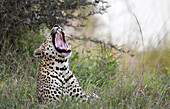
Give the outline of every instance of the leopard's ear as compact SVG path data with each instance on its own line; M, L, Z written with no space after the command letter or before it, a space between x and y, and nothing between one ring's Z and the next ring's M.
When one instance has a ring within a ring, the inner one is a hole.
M34 57L39 57L37 58L41 57L41 48L36 48L38 49L34 50L34 55L33 53Z

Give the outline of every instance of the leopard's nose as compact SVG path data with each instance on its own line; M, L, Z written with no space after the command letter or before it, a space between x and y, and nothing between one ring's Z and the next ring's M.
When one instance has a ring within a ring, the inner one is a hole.
M59 27L56 23L54 26L55 27Z
M57 28L56 32L61 33L62 30L59 28Z
M55 25L54 26L56 32L59 31L59 32L64 31L64 29L58 25L57 24Z
M59 26L58 29L58 30L63 31L65 30L63 28Z

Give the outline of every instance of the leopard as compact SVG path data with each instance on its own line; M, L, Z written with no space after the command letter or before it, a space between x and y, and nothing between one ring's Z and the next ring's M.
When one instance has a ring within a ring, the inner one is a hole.
M90 94L82 90L82 88L74 74L69 69L69 59L72 53L71 49L66 41L66 37L64 29L60 26L56 24L52 27L52 28L48 35L46 35L43 42L40 46L39 48L35 49L34 53L34 57L40 58L39 71L38 69L37 80L37 98L39 103L45 103L43 104L49 103L53 101L57 101L62 102L63 99L66 98L73 100L87 101L88 101L94 98L98 98L98 96L94 94Z

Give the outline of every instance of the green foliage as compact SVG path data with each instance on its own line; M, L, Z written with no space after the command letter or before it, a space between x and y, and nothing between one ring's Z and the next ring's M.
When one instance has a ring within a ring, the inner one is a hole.
M23 36L25 30L29 29L34 30L34 33L37 29L39 30L40 25L44 24L48 27L50 28L56 24L58 24L61 26L68 26L76 28L84 27L84 25L83 20L87 19L89 16L100 13L104 13L108 6L106 1L100 1L100 4L93 1L83 0L23 0L25 1L19 0L0 0L0 16L1 14L0 21L0 37L1 35L0 42L0 51L6 40L7 41L8 39L9 46L19 46L21 45L15 43L26 43L22 40L19 40L27 36ZM76 22L77 25L72 25L72 21ZM28 36L33 39L34 39L34 36ZM30 49L32 48L27 48Z
M11 37L13 36L11 35L21 35L20 31L21 32L26 28L37 27L43 23L45 23L47 26L51 28L54 24L58 24L62 26L70 26L79 27L84 25L81 23L77 25L72 25L71 19L72 20L78 20L87 19L87 17L96 14L100 13L104 13L105 11L108 7L104 6L105 4L106 6L107 2L103 0L99 2L104 5L98 5L99 3L95 2L91 2L87 0L26 0L22 1L18 0L1 0L0 3L0 15L1 13L0 22L0 32L0 36ZM83 9L85 11L86 9L86 14L82 14ZM97 7L101 7L99 9L94 11L94 8L98 9L97 8Z
M35 32L26 30L25 31L22 38L21 36L19 42L12 46L8 40L5 41L2 47L0 54L0 109L7 108L47 108L51 109L56 107L61 108L101 108L105 109L110 108L128 108L168 108L169 102L169 81L170 69L166 66L162 72L153 68L152 72L129 72L134 70L130 68L125 71L121 69L121 65L117 62L120 57L114 58L117 54L113 52L115 50L107 48L102 45L97 45L97 47L89 48L85 49L81 49L81 42L72 43L72 55L70 61L70 68L75 74L84 90L90 93L95 92L99 97L96 102L92 104L75 102L70 101L61 103L57 105L49 104L42 107L38 102L36 96L36 77L38 69L39 63L39 59L33 57L33 51L40 46L41 43L44 36L39 31ZM33 36L35 37L28 37Z

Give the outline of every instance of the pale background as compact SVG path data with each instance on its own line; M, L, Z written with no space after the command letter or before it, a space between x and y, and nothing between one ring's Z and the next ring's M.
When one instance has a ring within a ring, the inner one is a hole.
M170 37L169 31L170 33L170 0L108 0L108 1L111 6L107 11L108 12L102 15L96 15L92 18L94 19L93 24L94 30L91 29L94 36L106 41L109 41L115 44L121 45L125 45L129 44L130 45L132 49L138 47L139 51L143 49L142 43L142 39L138 24L137 23L133 14L133 12L136 16L140 24L142 30L143 36L143 42L145 47L150 46L152 46L151 45L156 47L165 37L166 35L166 39Z

